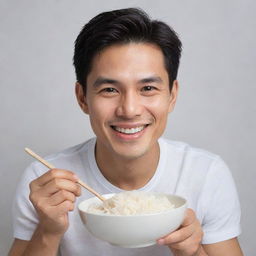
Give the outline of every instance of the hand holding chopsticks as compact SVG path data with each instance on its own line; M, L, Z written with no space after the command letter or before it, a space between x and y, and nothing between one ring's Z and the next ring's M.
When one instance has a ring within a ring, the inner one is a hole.
M44 159L38 155L30 149L29 148L25 148L25 151L30 155L36 159L50 169L54 169L55 167ZM89 186L79 179L78 179L77 183L79 184L93 194L97 197L102 201L107 200L103 197L93 189Z

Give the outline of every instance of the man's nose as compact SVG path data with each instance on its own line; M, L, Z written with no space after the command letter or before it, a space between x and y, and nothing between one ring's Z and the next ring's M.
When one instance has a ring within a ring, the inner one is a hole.
M138 94L133 92L128 92L123 95L120 98L119 104L116 112L117 116L124 118L129 119L133 118L137 116L140 116L142 112L142 103L140 98Z

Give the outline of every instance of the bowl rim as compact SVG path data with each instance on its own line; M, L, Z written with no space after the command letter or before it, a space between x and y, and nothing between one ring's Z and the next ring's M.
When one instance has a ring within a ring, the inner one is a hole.
M174 197L181 199L183 202L179 207L175 207L170 209L167 209L163 211L154 213L137 214L129 215L118 215L106 213L94 213L88 212L82 209L81 210L81 206L85 201L94 199L101 201L96 197L94 197L88 198L80 202L78 205L79 212L81 212L89 216L97 216L112 217L125 218L130 217L128 218L135 217L139 217L152 216L162 214L167 214L178 209L187 208L188 203L186 199L184 197L174 194L170 194L162 192L157 192L151 191L149 192L154 194L161 195L162 195ZM118 193L109 193L107 194L103 194L102 196L108 199Z

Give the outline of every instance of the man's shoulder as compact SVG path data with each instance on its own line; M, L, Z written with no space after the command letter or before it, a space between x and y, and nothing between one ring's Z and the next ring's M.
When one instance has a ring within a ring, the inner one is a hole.
M88 140L79 144L71 146L55 153L51 154L46 156L45 159L49 161L52 161L64 158L69 157L75 156L81 153L81 152L85 152L91 150L92 146L93 148L95 143L95 138L92 138Z
M187 143L180 141L172 140L164 138L160 138L160 143L163 145L174 154L174 153L181 156L189 158L203 159L211 161L215 160L220 158L220 156L207 150L197 147L195 147Z
M87 159L83 156L86 156L89 152L94 150L94 147L96 139L92 138L82 143L72 146L60 151L43 157L43 158L57 168L64 169L68 169L72 170L73 166L78 168L80 166L81 158ZM35 172L38 177L48 170L44 165L37 161L35 161L30 164L31 165L27 168L30 173L30 171Z

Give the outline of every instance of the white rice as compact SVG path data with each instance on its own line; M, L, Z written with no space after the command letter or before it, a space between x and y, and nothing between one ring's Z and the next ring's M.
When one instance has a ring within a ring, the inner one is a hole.
M156 213L171 209L175 207L168 199L166 196L147 192L135 191L126 191L128 192L123 192L116 194L112 197L108 199L103 202L97 204L93 204L88 207L87 212L91 213L95 213L117 215L128 215L149 214Z

